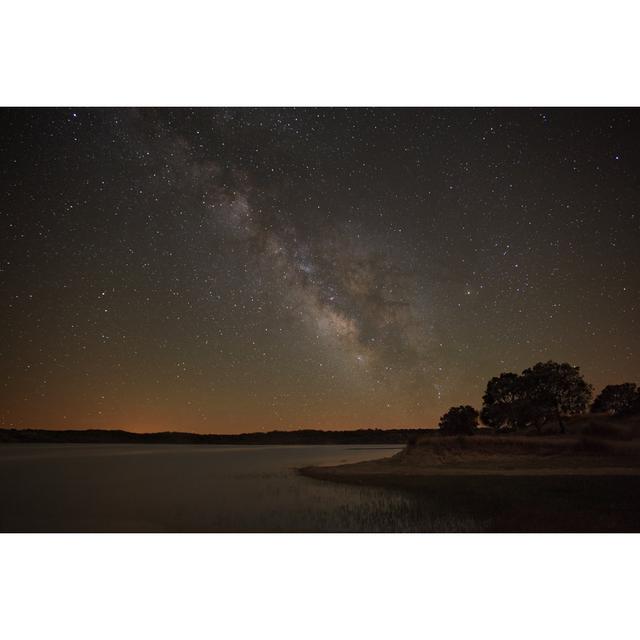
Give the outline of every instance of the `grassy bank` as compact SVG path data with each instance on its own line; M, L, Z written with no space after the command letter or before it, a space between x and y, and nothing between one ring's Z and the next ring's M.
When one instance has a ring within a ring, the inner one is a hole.
M301 470L304 475L318 479L399 489L410 493L422 508L438 515L473 518L481 531L640 531L640 422L622 421L603 415L572 420L568 434L482 435L459 437L443 437L436 434L421 437L397 454L387 459L333 467L312 467Z

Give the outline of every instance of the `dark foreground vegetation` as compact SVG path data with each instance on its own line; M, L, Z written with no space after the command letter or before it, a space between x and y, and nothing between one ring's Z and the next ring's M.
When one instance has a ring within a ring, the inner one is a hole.
M565 434L567 418L585 414L592 396L593 386L585 381L578 367L570 364L549 361L538 363L519 374L508 372L492 378L488 381L480 413L470 405L452 407L441 418L439 424L440 431L446 435L474 435L480 422L496 431L524 431L533 430L540 433L551 425L556 425L558 433ZM606 386L596 398L591 406L591 413L606 413L617 417L640 415L640 392L635 383L623 383Z
M349 431L300 430L292 431L277 431L236 434L200 434L181 432L135 433L122 430L100 430L96 429L82 430L10 429L0 429L0 443L62 443L107 444L163 444L256 445L379 444L403 444L429 432L425 429L364 429Z
M392 473L365 477L343 477L329 476L320 468L303 470L303 475L319 479L396 490L413 499L414 511L428 520L450 523L445 532L506 533L640 533L640 475L632 476L605 475L601 476L568 475L560 476L512 476L505 483L505 478L498 475L468 476L400 476Z

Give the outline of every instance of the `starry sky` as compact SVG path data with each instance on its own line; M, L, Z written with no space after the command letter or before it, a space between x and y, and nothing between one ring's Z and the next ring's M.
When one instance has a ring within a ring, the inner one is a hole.
M226 433L276 429L434 426L449 406L469 403L479 408L487 379L549 359L576 363L597 390L608 383L640 382L640 111L635 109L305 108L204 109L58 108L0 110L0 283L2 313L0 424L5 427L123 428L135 431L177 430Z

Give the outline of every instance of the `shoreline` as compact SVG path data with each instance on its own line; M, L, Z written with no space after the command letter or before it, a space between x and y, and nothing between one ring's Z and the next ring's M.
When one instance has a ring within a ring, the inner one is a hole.
M515 477L528 478L543 477L547 478L560 477L612 477L640 476L640 468L628 466L574 467L527 469L499 469L492 470L469 467L436 469L405 468L388 464L389 457L384 464L379 460L331 466L310 466L298 468L298 473L303 476L320 480L378 486L385 484L396 486L405 484L412 485L419 484L421 480L436 478L444 479L449 478L482 478Z
M456 467L445 464L423 467L402 463L402 453L389 458L332 466L310 466L299 468L298 473L307 479L360 487L401 492L415 509L429 518L440 518L453 522L476 522L476 532L511 533L640 533L640 504L636 498L640 493L640 467L627 464L604 464L596 462L591 466L556 465L536 468L500 468L490 469L469 465ZM451 533L459 530L452 524Z

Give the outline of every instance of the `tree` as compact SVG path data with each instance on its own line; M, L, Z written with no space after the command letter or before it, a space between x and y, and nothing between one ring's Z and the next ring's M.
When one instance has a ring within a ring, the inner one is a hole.
M640 414L640 388L638 388L636 392L636 395L630 407L629 408L628 413L631 414L635 415Z
M565 432L564 416L580 414L585 410L591 398L592 388L584 379L579 371L579 367L575 367L567 363L559 363L552 361L541 362L523 371L522 376L528 404L539 418L546 419L553 416L558 422L561 433Z
M495 429L507 426L514 429L521 426L524 418L523 411L526 398L522 377L514 373L503 373L493 378L487 383L486 391L483 397L483 407L480 415L483 423Z
M639 392L635 383L624 383L616 385L607 385L596 398L591 407L591 412L608 412L617 415L622 415L634 412L634 408L638 403Z
M457 407L451 407L448 412L441 417L439 423L439 427L444 434L451 435L468 435L473 434L478 424L478 420L479 414L474 408L468 405L462 405Z

